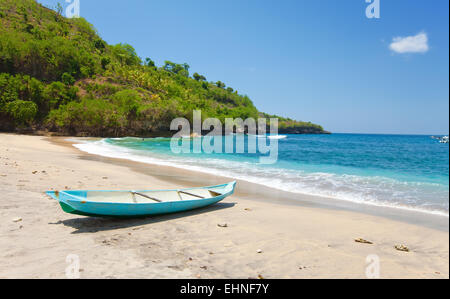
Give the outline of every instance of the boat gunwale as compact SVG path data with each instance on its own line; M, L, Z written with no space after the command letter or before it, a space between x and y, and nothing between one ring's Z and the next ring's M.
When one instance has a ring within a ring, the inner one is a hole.
M196 202L204 200L211 200L223 197L223 198L227 197L235 191L236 181L228 183L214 186L198 187L179 189L155 190L130 190L126 191L120 190L69 190L59 191L59 193L63 193L69 197L69 199L63 200L56 198L60 202L64 202L68 203L72 202L86 204L105 204L128 205L136 206L141 205L152 205L173 203L182 202L186 203L191 202ZM176 201L156 202L127 203L115 202L91 201L86 198L82 198L78 196L67 193L71 191L86 192L120 192L124 193L135 192L172 192L192 190L209 189L229 186L232 185L232 189L228 192L217 196L204 198L183 200ZM54 191L47 191L47 196L49 192L56 192Z

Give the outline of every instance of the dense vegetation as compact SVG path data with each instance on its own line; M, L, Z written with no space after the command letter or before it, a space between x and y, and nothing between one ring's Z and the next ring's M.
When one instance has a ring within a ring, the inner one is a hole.
M221 82L208 82L205 76L195 73L191 77L188 65L167 61L159 68L149 57L142 61L131 46L126 44L109 45L99 37L93 26L83 19L67 19L61 15L61 10L53 11L31 0L0 0L0 130L14 131L19 129L44 130L74 135L107 136L118 136L131 135L140 136L168 132L171 120L177 117L192 118L192 110L201 109L203 118L216 117L223 121L227 118L270 117L259 112L248 97L239 93ZM323 133L322 126L280 118L280 131L296 133Z

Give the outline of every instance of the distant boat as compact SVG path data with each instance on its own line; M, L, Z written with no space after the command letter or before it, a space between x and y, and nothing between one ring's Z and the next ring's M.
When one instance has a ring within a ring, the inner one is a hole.
M441 137L431 136L432 139L439 140L440 143L449 143L449 136L445 136Z
M174 190L127 191L47 191L46 194L55 199L58 200L63 210L68 213L86 216L113 217L133 217L164 214L186 211L208 206L216 203L233 194L235 189L236 182L216 186Z

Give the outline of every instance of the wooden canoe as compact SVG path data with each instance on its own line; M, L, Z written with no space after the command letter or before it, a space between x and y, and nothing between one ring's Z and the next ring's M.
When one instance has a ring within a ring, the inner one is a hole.
M173 213L191 210L211 205L216 203L233 194L237 182L230 183L221 185L206 187L172 190L114 191L47 191L46 194L55 199L58 200L63 210L68 213L86 216L125 217L135 217Z

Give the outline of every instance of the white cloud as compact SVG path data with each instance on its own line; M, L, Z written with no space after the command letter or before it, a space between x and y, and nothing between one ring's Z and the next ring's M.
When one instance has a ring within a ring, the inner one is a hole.
M428 41L428 37L425 32L421 32L414 36L400 37L395 37L389 47L394 52L403 54L406 53L426 53L429 49Z

